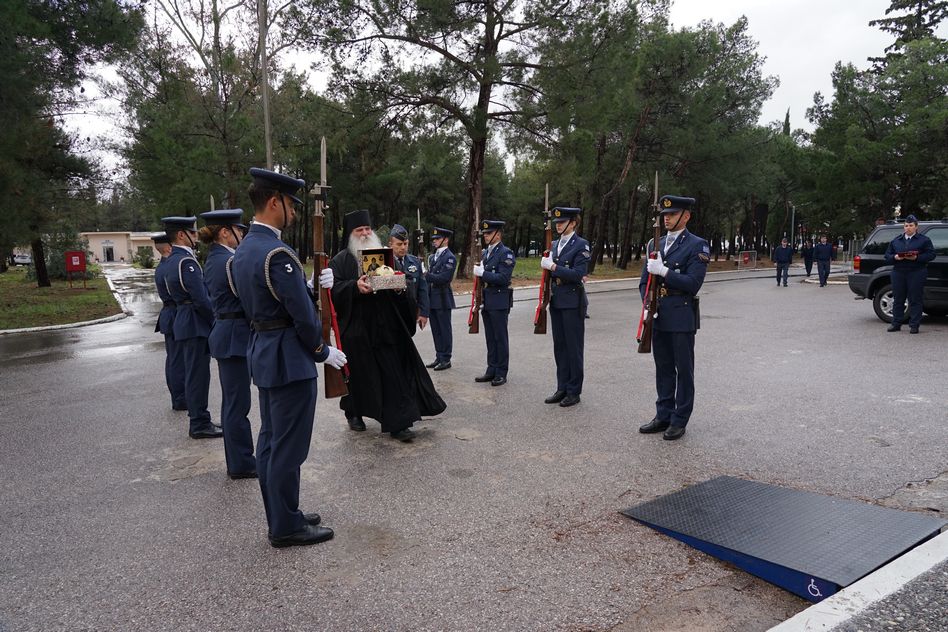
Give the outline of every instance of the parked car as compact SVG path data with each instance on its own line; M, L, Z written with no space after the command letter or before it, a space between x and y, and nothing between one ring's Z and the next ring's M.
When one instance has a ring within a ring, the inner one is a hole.
M884 256L890 242L905 231L901 222L890 221L876 227L866 240L861 251L853 260L853 273L848 276L849 288L856 294L858 299L871 299L875 314L886 323L891 323L893 300L891 281L892 265L886 262ZM943 316L948 314L948 219L937 221L925 221L918 224L918 232L931 238L937 257L928 264L926 282L923 295L923 312L933 316Z
M32 256L28 254L14 254L13 261L14 265L30 265L33 263Z

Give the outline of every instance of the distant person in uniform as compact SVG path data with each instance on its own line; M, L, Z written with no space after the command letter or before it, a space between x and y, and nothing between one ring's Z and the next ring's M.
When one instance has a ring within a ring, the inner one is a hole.
M430 322L436 355L436 359L426 366L434 370L439 371L451 368L453 342L451 320L451 313L455 306L455 301L451 284L456 271L457 259L449 248L449 241L454 231L434 226L432 236L432 247L434 251L429 257L428 269L426 280L429 288L430 304Z
M170 269L166 264L172 248L167 234L161 233L151 237L160 256L159 262L155 269L154 276L157 294L163 303L155 327L155 332L163 335L165 343L166 358L164 367L166 383L172 399L172 410L187 411L187 404L185 392L185 374L182 347L174 342L173 325L176 306L169 289L167 274Z
M231 266L236 290L243 311L251 324L252 332L248 349L248 363L251 377L258 390L261 424L257 442L256 466L268 527L270 545L277 548L315 544L333 538L333 530L322 525L319 513L304 513L299 509L300 469L308 454L315 418L317 394L317 363L324 362L339 369L346 364L346 355L322 340L320 324L301 264L294 250L281 240L282 233L296 220L299 189L305 186L304 181L268 170L254 168L250 170L252 181L248 193L254 208L254 222L234 255ZM320 276L320 283L333 281L330 273Z
M429 321L430 310L429 305L430 298L421 260L408 252L409 242L409 234L406 228L398 224L394 224L390 232L389 245L393 251L395 270L403 272L407 279L407 290L409 297L415 305L417 314L416 320L417 328L423 330Z
M380 421L382 431L403 442L411 442L416 435L410 428L423 417L435 416L444 411L445 405L435 389L412 339L418 318L418 307L406 292L383 290L374 292L357 264L362 250L380 247L379 239L372 229L369 212L364 209L345 214L343 229L347 238L344 248L331 259L329 267L333 276L331 291L337 313L342 343L349 362L348 394L340 399L340 408L344 411L350 430L365 431L364 416Z
M162 221L173 248L166 262L167 270L163 275L171 297L176 303L173 327L173 335L176 344L180 345L183 358L186 402L189 416L189 436L194 439L217 438L222 437L222 429L213 423L207 407L210 377L210 358L207 339L214 319L213 310L206 288L202 269L195 256L194 249L197 240L196 217L164 217Z
M893 295L892 322L887 331L892 332L899 331L903 322L906 298L909 305L909 325L911 334L917 334L922 319L924 286L927 278L927 264L935 258L936 254L930 237L918 233L918 219L913 215L908 215L904 222L904 233L891 241L885 254L885 260L893 265L891 279Z
M544 400L547 404L559 404L562 408L579 404L584 380L584 346L586 299L583 280L587 275L588 265L591 254L588 242L576 233L581 212L580 208L557 207L551 210L552 218L558 237L552 244L549 256L541 258L541 268L549 271L551 278L551 295L549 305L549 312L551 320L557 383L556 391Z
M695 202L694 198L665 195L659 201L659 207L667 234L657 244L649 243L647 255L656 250L657 258L648 258L643 270L639 287L643 302L649 275L656 275L659 281L658 304L653 327L652 349L656 370L656 414L652 420L638 429L643 434L663 432L663 440L676 440L683 436L694 407L694 344L696 331L701 326L697 295L702 286L710 259L710 249L707 241L691 233L687 229Z
M828 243L826 235L820 235L820 242L814 249L814 259L816 260L820 287L826 286L830 271L831 261L833 257L833 249L832 245Z
M474 266L473 275L481 280L483 297L481 315L484 325L487 354L487 368L484 374L475 378L475 382L490 382L492 386L500 386L506 383L509 364L508 320L513 301L512 297L511 280L516 261L513 251L502 243L502 232L505 222L498 220L484 220L481 224L481 234L486 247L482 253L481 261Z
M781 284L781 280L784 287L788 287L788 271L792 261L794 250L789 246L787 238L783 238L780 245L773 252L772 259L776 265L776 279L778 288Z
M249 323L236 292L232 266L234 253L244 234L240 227L243 209L225 209L202 213L201 218L207 223L199 232L200 240L209 246L204 268L205 282L214 310L215 319L208 341L211 356L217 360L222 397L221 406L221 424L224 435L225 463L230 479L257 478L251 427L248 416L251 406L251 384L246 355L251 332Z
M811 274L814 257L813 245L808 238L804 240L801 251L801 254L803 258L807 277L809 278Z

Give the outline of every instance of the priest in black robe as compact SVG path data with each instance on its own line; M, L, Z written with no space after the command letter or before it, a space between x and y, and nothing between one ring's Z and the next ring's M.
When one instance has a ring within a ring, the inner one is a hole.
M347 244L329 263L333 278L331 292L338 319L342 341L341 347L346 353L349 371L348 394L341 399L340 405L352 430L362 431L366 429L363 416L380 421L382 431L401 441L412 441L414 434L410 427L422 418L438 415L447 407L436 391L412 339L415 330L417 309L408 292L395 290L372 291L366 276L362 274L358 254L361 250L381 247L380 241L372 230L368 210L358 210L345 215L343 229Z

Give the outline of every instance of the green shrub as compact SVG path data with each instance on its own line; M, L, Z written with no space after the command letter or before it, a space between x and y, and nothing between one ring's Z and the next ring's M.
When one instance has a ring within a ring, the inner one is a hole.
M133 258L133 263L138 264L141 268L150 269L154 267L154 251L152 247L146 246L139 246Z

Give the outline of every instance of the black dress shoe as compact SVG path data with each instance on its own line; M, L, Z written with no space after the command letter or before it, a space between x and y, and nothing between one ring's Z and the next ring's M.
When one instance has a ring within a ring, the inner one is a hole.
M545 399L543 403L552 404L556 404L561 402L566 396L565 391L558 390L550 396Z
M228 472L228 476L233 480L244 479L255 479L259 477L256 471L248 471L246 472L238 472L234 473Z
M569 407L574 405L580 403L580 395L566 395L559 403L559 407Z
M189 432L189 437L193 439L201 439L222 438L223 436L223 430L218 426L211 424L206 428L193 432Z
M662 432L669 428L670 420L662 421L655 417L650 422L639 427L639 433L649 434Z
M665 431L662 438L665 440L676 440L682 437L685 433L685 427L675 426L669 426Z
M918 334L919 332L919 328L917 327L910 327L910 334Z
M901 327L901 325L897 324L893 324L888 327L886 331L889 332L895 332L900 331Z
M503 385L507 382L507 378L506 377L496 376L491 381L491 386L499 386Z
M486 375L482 375L475 378L474 381L478 383L482 383L491 382L494 378L494 376L485 374Z
M285 536L277 537L269 537L270 545L276 548L282 548L294 546L303 546L317 544L333 538L334 534L333 530L327 527L317 526L306 524L302 529L298 531Z
M357 416L355 417L347 418L347 422L350 429L354 431L361 432L366 430L366 426L361 416Z
M391 437L398 440L402 442L412 442L416 435L410 428L406 428L400 431L391 433Z
M321 523L321 518L320 514L314 512L312 513L304 513L303 516L305 522L309 525L316 526Z
M452 362L448 361L446 362L442 362L433 367L433 370L438 371L446 370L447 369L451 368L451 363Z
M430 368L432 369L436 367L436 366L440 364L440 360L436 360L432 362L425 365L427 367L425 368Z

